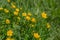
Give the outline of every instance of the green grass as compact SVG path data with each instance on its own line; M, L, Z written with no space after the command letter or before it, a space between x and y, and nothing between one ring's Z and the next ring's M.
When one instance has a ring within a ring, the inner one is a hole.
M16 40L39 40L33 37L35 36L32 35L34 30L36 32L40 35L41 39L42 40L60 40L60 0L11 0L10 4L9 2L8 4L7 0L0 0L0 7L3 7L5 10L5 8L9 10L9 12L7 15L3 10L1 11L0 9L0 40L6 40L4 39L8 38L7 34L6 34L9 29L13 30L13 36L10 38L14 38ZM31 19L33 16L36 20L36 23L33 23L29 21L26 21L22 15L23 12L27 12L25 13L31 12L32 14ZM22 10L20 10L19 15L21 18L20 20L17 20L17 16L13 16L15 15L13 13L15 9L13 9L10 7L12 2L13 2L17 3L15 4L17 8L22 8ZM48 18L45 19L41 17L41 13L43 12L47 12L46 13L48 17ZM5 19L10 19L11 23L10 24L6 24L5 21ZM49 28L50 29L46 28L46 24L49 23L50 23L51 27ZM30 26L30 24L34 24L36 26L32 27ZM16 24L17 23L19 24ZM23 31L22 32L22 30L23 30Z

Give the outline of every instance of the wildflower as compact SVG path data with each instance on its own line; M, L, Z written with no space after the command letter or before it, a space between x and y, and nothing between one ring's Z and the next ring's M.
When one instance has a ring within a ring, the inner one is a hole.
M2 6L0 9L1 10L3 10Z
M19 12L19 10L20 9L16 8L16 11Z
M49 23L47 23L47 28L50 28L51 27Z
M12 8L16 8L16 6L14 5L12 5Z
M27 16L27 14L26 13L22 13L22 16Z
M28 16L26 16L26 20L30 20L31 18Z
M31 16L33 14L29 13L28 12L28 16Z
M8 9L4 9L4 12L7 13L10 11Z
M40 37L38 33L34 33L34 36L35 38L39 38Z
M6 19L6 24L10 24L10 20L8 19Z
M10 0L7 0L7 2L10 2Z
M13 35L13 31L12 30L8 30L7 32L7 36L12 36Z
M5 40L15 40L12 38L8 38Z
M32 22L36 22L36 19L34 18L31 19Z
M42 16L43 18L47 18L47 14L44 12L43 11Z
M14 15L17 16L18 14L18 12L14 11Z
M7 38L6 40L11 40L11 38Z
M11 7L14 8L16 8L15 4L14 6L15 3L11 3Z
M17 19L20 20L20 17L18 15Z

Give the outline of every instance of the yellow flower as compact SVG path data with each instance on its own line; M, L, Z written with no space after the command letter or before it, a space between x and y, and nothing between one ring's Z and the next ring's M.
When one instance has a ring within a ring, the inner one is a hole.
M43 18L47 18L47 14L44 12L43 11L42 16Z
M28 12L28 16L31 16L33 14L29 13Z
M7 38L6 40L11 40L11 38Z
M14 11L14 15L17 16L18 14L18 12Z
M3 10L2 6L0 9L1 10Z
M19 10L20 9L16 8L16 11L19 12Z
M51 27L49 23L47 23L47 28L50 28Z
M38 33L34 33L34 36L35 38L39 38L40 37Z
M9 2L10 2L10 0L6 0Z
M4 12L7 13L10 11L8 9L4 9Z
M34 18L31 19L32 22L36 22L36 19Z
M17 19L20 20L20 17L18 15Z
M16 8L15 4L14 6L15 3L11 3L11 7L14 8Z
M12 36L13 35L13 31L12 30L8 30L7 32L7 36Z
M22 16L27 16L27 14L26 13L22 13Z
M8 38L5 40L15 40L12 38Z
M8 19L6 19L6 24L10 24L10 20Z
M14 5L12 5L12 8L16 8L16 6Z
M28 16L26 16L26 20L30 20L31 18Z

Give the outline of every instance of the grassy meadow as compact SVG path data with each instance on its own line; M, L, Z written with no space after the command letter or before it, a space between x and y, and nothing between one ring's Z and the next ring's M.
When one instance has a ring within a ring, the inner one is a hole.
M0 0L0 40L60 40L60 0Z

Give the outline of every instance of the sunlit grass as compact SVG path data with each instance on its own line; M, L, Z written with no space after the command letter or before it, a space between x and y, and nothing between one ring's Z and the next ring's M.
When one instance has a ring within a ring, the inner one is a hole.
M0 0L0 40L60 40L60 1L58 0Z

